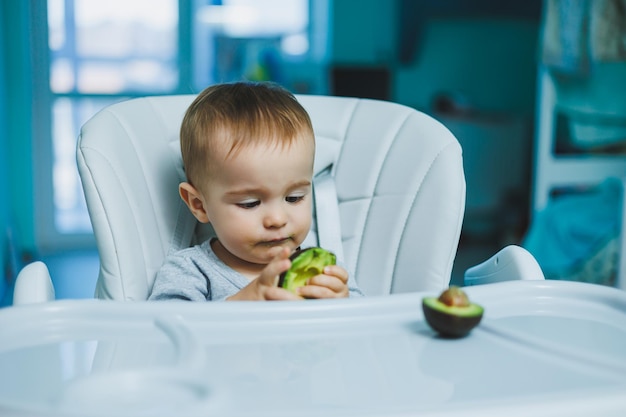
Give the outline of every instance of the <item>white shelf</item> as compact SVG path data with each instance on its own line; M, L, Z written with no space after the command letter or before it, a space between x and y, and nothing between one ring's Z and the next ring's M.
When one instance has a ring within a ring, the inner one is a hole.
M537 111L537 129L536 134L533 188L533 215L545 207L552 190L556 188L580 185L590 185L598 183L609 177L626 178L626 155L595 155L591 154L562 156L554 154L556 92L551 76L545 68L540 68L538 76L539 84L539 105Z

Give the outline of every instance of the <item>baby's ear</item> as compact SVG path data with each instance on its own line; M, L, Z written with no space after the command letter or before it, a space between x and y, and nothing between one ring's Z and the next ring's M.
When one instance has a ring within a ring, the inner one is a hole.
M199 222L204 223L208 223L209 221L204 205L204 200L202 194L194 187L190 183L184 182L179 185L179 193L182 199Z

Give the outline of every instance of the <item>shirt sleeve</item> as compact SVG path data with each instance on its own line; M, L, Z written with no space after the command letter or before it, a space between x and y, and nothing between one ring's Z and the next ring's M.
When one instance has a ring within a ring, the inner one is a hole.
M339 262L337 263L348 271L348 281L347 283L349 291L349 297L358 297L365 296L365 295L358 286L354 277L354 274L350 272L350 271L347 267L344 262Z
M175 254L169 257L157 273L153 287L148 300L174 300L207 301L210 297L210 282L208 278L190 256L186 256L184 251L181 253Z
M352 276L353 275L350 275L348 281L349 297L358 297L365 296L365 295L357 285L356 282Z

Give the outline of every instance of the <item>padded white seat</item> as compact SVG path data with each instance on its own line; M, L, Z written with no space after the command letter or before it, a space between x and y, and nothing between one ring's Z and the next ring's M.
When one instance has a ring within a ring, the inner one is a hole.
M441 124L429 116L409 107L382 101L326 96L298 96L313 122L320 158L335 157L334 170L339 207L345 262L366 295L376 295L425 290L440 290L448 286L460 235L465 203L465 187L461 147L453 135ZM179 127L184 113L195 95L139 98L116 104L102 110L83 126L77 148L78 166L99 251L101 264L96 293L97 298L124 300L146 300L156 273L168 252L204 240L211 231L198 224L178 196L178 184L185 179L178 147ZM328 161L316 160L316 170Z

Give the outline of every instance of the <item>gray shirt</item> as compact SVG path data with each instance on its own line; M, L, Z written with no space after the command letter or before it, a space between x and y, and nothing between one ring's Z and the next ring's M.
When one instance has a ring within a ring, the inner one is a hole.
M167 257L165 262L157 273L149 300L166 300L177 299L195 301L222 301L238 292L250 283L246 277L227 266L216 256L211 247L210 239L201 244L181 250ZM351 276L348 283L350 296L362 296L363 294L356 285L354 280Z

